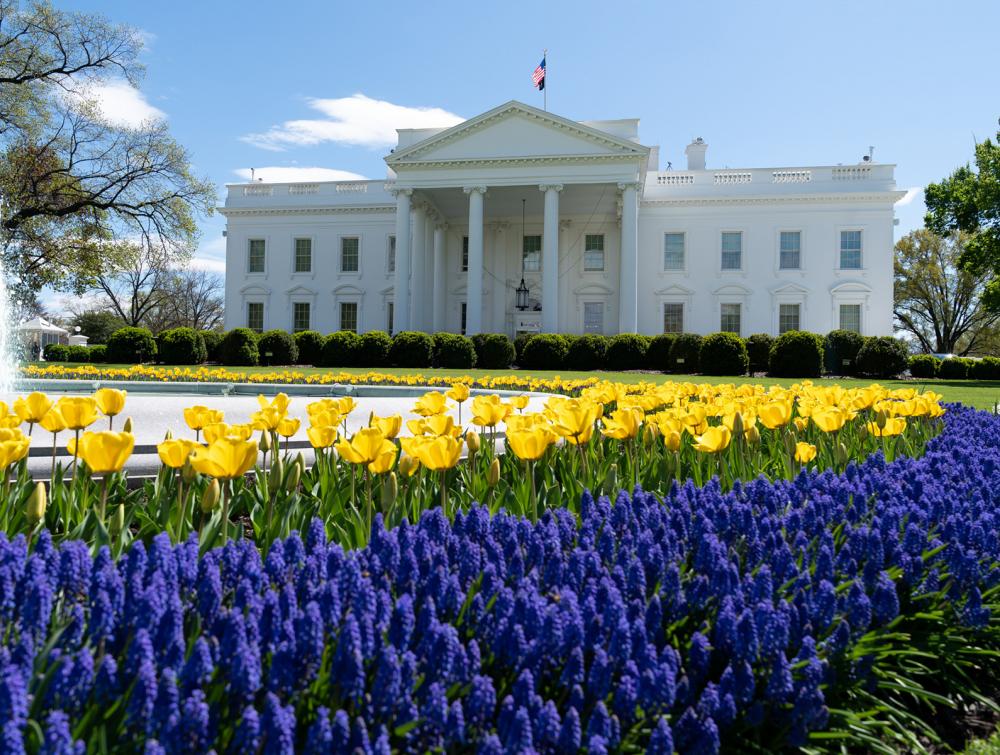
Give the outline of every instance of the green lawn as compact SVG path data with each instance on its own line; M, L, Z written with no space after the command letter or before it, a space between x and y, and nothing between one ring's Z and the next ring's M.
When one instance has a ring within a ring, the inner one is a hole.
M667 375L659 373L594 371L595 372L527 370L465 370L418 368L387 368L374 370L363 368L265 367L241 367L232 370L249 373L263 373L288 370L304 375L319 374L327 372L362 374L372 371L389 372L396 374L424 374L438 376L469 376L475 378L493 376L515 375L520 377L548 379L558 376L564 379L585 379L591 377L629 383L679 381L710 384L752 382L767 386L775 384L787 386L800 381L792 378L746 377L714 377L698 375ZM932 390L941 394L946 402L958 402L981 409L993 410L1000 400L1000 382L968 380L891 380L879 382L887 386L912 387ZM844 378L824 378L817 381L823 383L838 383L846 387L866 385L874 381L864 379ZM55 365L76 368L85 364L57 363L31 363L36 366ZM115 364L111 365L94 365L95 367L124 368L131 365Z

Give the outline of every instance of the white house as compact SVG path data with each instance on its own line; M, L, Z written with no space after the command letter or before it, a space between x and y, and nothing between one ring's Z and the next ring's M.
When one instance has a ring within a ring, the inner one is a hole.
M892 333L894 203L904 195L895 188L893 165L864 161L851 165L740 169L707 167L706 144L699 138L686 148L687 170L659 170L657 148L640 144L637 119L579 123L514 101L447 129L399 129L398 145L386 158L388 178L381 181L231 184L222 212L227 218L226 327L322 331L355 330L486 332L640 333L733 331L742 334L802 329L823 333L838 327L879 335Z

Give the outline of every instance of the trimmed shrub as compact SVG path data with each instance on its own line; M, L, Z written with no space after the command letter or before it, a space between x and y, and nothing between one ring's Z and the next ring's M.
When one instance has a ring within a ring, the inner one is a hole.
M647 367L646 354L651 339L642 335L631 333L623 333L611 337L608 343L606 363L611 370L619 371L643 369Z
M89 348L86 346L76 344L67 346L66 362L85 363L90 361L90 355Z
M560 370L565 369L568 347L566 340L561 335L545 333L533 335L526 343L519 365L525 369L542 370Z
M567 369L585 371L603 369L606 364L609 338L596 334L585 334L574 339L568 344L567 355L565 364Z
M749 366L749 357L746 345L740 336L731 332L718 332L708 336L703 340L699 357L701 372L707 375L716 375L739 376L745 375Z
M321 362L323 366L336 367L348 367L357 366L361 337L353 331L338 331L328 335L325 340L323 348Z
M90 357L89 361L92 363L103 363L107 361L106 356L106 352L107 348L105 344L99 344L89 347Z
M938 378L949 380L963 380L969 378L970 364L970 360L962 358L948 358L941 361L938 373Z
M484 334L473 335L472 339L476 353L476 365L481 369L509 369L514 362L516 356L514 344L507 335L498 333Z
M819 335L803 331L786 331L775 340L770 351L768 373L773 376L782 377L820 377L823 363L823 340Z
M514 338L515 356L515 362L519 367L523 366L524 352L527 343L537 334L529 333L523 333Z
M749 366L748 370L751 376L752 374L767 372L769 366L770 352L774 339L770 334L764 333L757 333L749 336L746 340L746 344L749 361Z
M992 357L985 357L979 360L972 360L969 372L969 377L979 380L1000 380L1000 358Z
M909 352L905 343L895 338L887 336L867 337L856 356L856 369L859 374L882 379L896 377L907 368L909 359Z
M282 366L296 364L298 357L298 350L293 336L286 331L274 329L263 333L258 340L258 347L260 364L267 366L281 365Z
M390 362L390 352L394 339L385 331L369 331L359 336L356 358L357 366L375 368L387 366Z
M220 347L226 333L216 330L200 331L206 350L206 361L216 362L220 360Z
M321 365L323 349L325 338L322 334L316 331L307 330L298 332L293 335L298 352L296 364L316 366Z
M112 334L107 345L107 355L109 362L118 363L138 364L153 361L157 354L156 342L151 332L147 328L125 327L119 329Z
M392 365L400 367L407 367L422 368L431 366L433 357L433 338L426 333L414 331L405 331L396 334L392 339L392 343L389 352L389 360Z
M929 354L919 354L910 357L908 363L910 373L912 377L923 379L932 379L937 377L941 360Z
M256 366L259 360L258 337L254 331L248 328L240 327L229 331L225 336L219 347L219 357L222 364L229 366Z
M201 333L191 328L181 327L161 332L157 338L158 356L160 362L169 365L198 365L204 363L207 358L207 350Z
M688 333L683 333L676 336L671 347L669 361L669 371L673 373L698 373L700 366L699 359L703 338L700 334Z
M649 368L662 372L668 372L670 369L670 352L673 344L676 339L676 334L670 333L663 333L651 338L646 355L646 363Z
M459 334L442 332L433 335L433 362L436 367L455 369L470 369L476 365L476 351L471 339Z
M866 340L862 335L853 331L838 329L827 334L824 340L824 359L826 372L835 375L852 375L857 372L856 363L858 353Z
M43 351L44 360L52 362L64 362L68 361L68 345L56 343L51 343L44 346Z

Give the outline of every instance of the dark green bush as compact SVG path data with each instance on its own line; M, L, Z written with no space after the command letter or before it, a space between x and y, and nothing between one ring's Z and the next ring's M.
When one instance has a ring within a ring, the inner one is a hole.
M532 333L521 333L514 339L515 355L515 362L519 367L523 366L524 351L527 344L536 334Z
M992 357L984 357L984 358L972 361L969 372L969 376L977 380L1000 380L1000 358Z
M643 369L647 368L646 355L650 340L648 337L632 333L623 333L610 337L608 344L606 360L607 365L611 370L620 371Z
M529 339L524 347L522 357L519 366L526 369L539 370L565 370L568 348L566 341L561 335L546 333L535 335Z
M568 345L566 361L566 369L583 371L604 369L606 362L609 338L596 334L585 334L574 339Z
M125 327L119 329L112 334L107 345L107 355L109 362L116 363L139 364L152 361L157 356L156 343L152 334L147 328Z
M873 336L865 339L857 354L856 361L856 369L858 374L881 379L893 378L899 375L907 368L909 360L909 351L906 344L900 340L889 336Z
M353 331L338 331L328 335L324 343L321 362L323 366L334 367L352 367L358 365L358 358L361 337Z
M507 335L498 333L482 334L473 335L472 339L476 353L476 366L481 369L509 369L514 362L516 356L514 345Z
M908 364L911 376L915 378L926 379L932 379L937 377L941 360L929 354L919 354L910 357Z
M298 357L295 364L317 366L321 364L325 338L320 332L307 330L298 332L294 334L294 338L298 352Z
M373 368L381 368L390 364L390 353L394 339L387 333L383 331L370 331L361 335L358 342L357 359L358 366Z
M161 363L169 365L199 365L207 361L207 349L201 333L191 328L181 327L161 332L157 338L158 356Z
M650 342L646 355L646 362L649 369L665 372L670 372L670 352L673 344L676 339L676 334L672 333L664 333L653 337Z
M710 375L742 376L746 374L749 366L749 357L746 345L741 337L731 332L718 332L708 336L703 340L699 356L700 369L703 374Z
M700 368L699 358L703 337L697 334L689 333L683 333L676 336L671 347L669 362L670 373L692 374L698 372Z
M106 352L107 348L105 344L99 344L89 347L90 355L89 361L92 363L103 363L107 361L106 356Z
M969 378L970 364L971 360L960 358L948 358L941 361L938 373L938 378L949 380L963 380Z
M273 366L279 365L283 366L296 364L298 357L298 351L296 343L292 335L283 330L274 329L265 332L258 338L258 346L260 365Z
M226 333L216 330L206 330L200 332L206 348L206 361L217 362L220 360L220 347Z
M823 340L819 335L803 331L792 330L780 335L774 342L770 351L768 371L770 375L780 377L820 377L823 363Z
M256 366L259 360L258 337L254 331L248 328L242 327L233 329L226 333L219 347L219 357L222 364L228 366Z
M404 331L393 336L389 356L389 360L392 365L399 367L425 368L431 366L433 357L433 338L426 333L414 331Z
M835 375L854 375L857 371L856 364L858 352L864 344L865 338L860 334L853 331L838 329L827 334L824 340L824 351L825 369L827 373Z
M85 363L90 361L90 353L87 346L79 345L69 345L67 348L66 361L77 363Z
M476 364L476 352L472 339L458 334L443 332L433 335L433 364L437 367L452 369L472 369Z
M68 346L64 344L54 343L50 343L45 346L43 350L44 360L52 362L64 362L68 361Z
M749 361L749 373L752 375L759 373L767 372L769 366L770 352L774 339L772 336L766 333L757 333L749 336L746 340L746 344Z

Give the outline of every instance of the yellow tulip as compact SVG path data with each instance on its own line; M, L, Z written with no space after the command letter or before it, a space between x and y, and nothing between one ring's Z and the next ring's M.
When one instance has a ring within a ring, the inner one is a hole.
M569 442L576 445L588 442L592 436L595 423L603 413L603 404L573 399L568 399L555 406L555 431Z
M674 430L670 430L663 434L665 445L668 450L675 453L680 450L682 437L679 431Z
M56 433L62 432L67 426L58 406L53 406L42 418L39 423L42 428L49 432Z
M99 432L86 432L80 438L76 449L78 457L85 462L92 473L98 475L103 475L121 471L134 448L135 438L133 434L124 432L103 431Z
M800 463L807 463L813 460L817 454L817 449L815 445L803 442L796 443L795 460Z
M328 448L336 443L338 436L338 432L336 426L311 426L307 429L306 433L310 443L315 449L323 449Z
M336 400L336 405L337 413L345 416L351 413L357 406L355 399L349 396L346 396Z
M532 429L508 432L506 438L507 446L518 458L528 461L535 461L539 459L554 441L556 436L549 428L537 427Z
M317 427L335 427L340 425L343 420L343 416L335 411L322 410L309 414L310 425Z
M290 403L290 397L283 392L278 394L269 402L264 395L258 395L257 399L261 409L273 408L281 414L286 414Z
M707 453L714 453L719 452L727 448L731 440L731 432L726 426L714 426L708 428L705 432L695 438L695 442L694 446L696 450Z
M350 440L342 439L336 443L335 449L342 458L353 464L362 464L369 465L375 462L379 457L391 452L395 454L395 445L385 437L379 429L369 427L360 430L352 436Z
M407 453L416 457L422 465L432 471L443 471L453 468L458 462L461 456L462 443L451 436L444 435L431 438L410 438L401 440Z
M384 473L390 471L395 464L397 455L397 449L395 444L390 443L382 448L386 449L376 457L368 466L369 471L376 474Z
M791 421L792 415L792 403L785 401L779 401L763 404L758 407L757 414L759 421L769 429L777 429L786 425Z
M202 430L206 425L219 423L223 422L223 412L219 410L215 410L202 405L196 405L184 409L183 414L185 421L189 428L197 432Z
M471 406L473 424L483 427L494 427L505 419L510 412L511 407L501 402L497 394L487 396L481 395L473 399Z
M420 397L415 404L413 408L414 413L426 417L441 414L447 410L446 395L439 392L429 392Z
M188 439L169 439L158 444L157 449L160 460L166 466L173 469L178 469L184 466L192 452L202 445Z
M873 435L877 437L889 437L899 435L905 431L907 420L903 417L887 418L883 427L879 427L878 422L868 422L866 426L868 431Z
M419 469L420 465L419 460L414 456L408 455L400 458L398 468L400 473L407 477L413 476Z
M464 383L455 383L452 387L445 395L458 403L466 401L469 397L470 393L469 385Z
M529 402L529 396L525 395L519 395L511 398L509 402L510 406L519 411L523 411L527 406Z
M637 434L643 419L643 413L641 409L635 408L618 408L611 415L603 420L602 433L607 437L622 440L634 438Z
M64 396L57 401L56 406L64 421L67 429L82 430L91 425L98 417L98 409L96 400L92 397L76 397Z
M827 433L839 431L851 417L849 413L837 407L833 407L826 409L822 409L811 414L811 421L821 430Z
M466 444L470 454L478 453L482 446L482 442L480 434L474 430L471 429L466 432L465 436Z
M107 416L112 417L118 414L124 409L127 393L126 391L110 388L101 388L95 392L94 397L101 412Z
M30 424L38 424L52 406L53 402L47 395L41 392L34 392L25 397L20 397L14 401L13 407L14 411L21 421Z
M275 431L279 425L285 418L285 413L281 411L275 406L268 406L252 414L250 418L254 428L258 430Z
M281 436L287 439L292 437L297 433L300 428L301 422L300 418L286 418L278 422L277 433Z
M373 414L370 422L370 426L378 428L387 439L395 439L401 430L402 422L402 416L397 414L386 417L379 417Z
M10 466L22 460L27 455L30 445L30 438L22 436L3 440L0 440L0 469L5 470Z
M242 477L253 467L257 459L258 447L257 442L221 437L205 447L195 449L190 457L191 466L198 472L217 479L227 480Z
M793 422L795 426L798 431L805 431L808 427L809 419L805 417L796 417Z
M422 434L434 436L449 436L457 438L461 433L461 427L456 426L451 415L444 414L440 415L432 415L421 421L422 423Z

